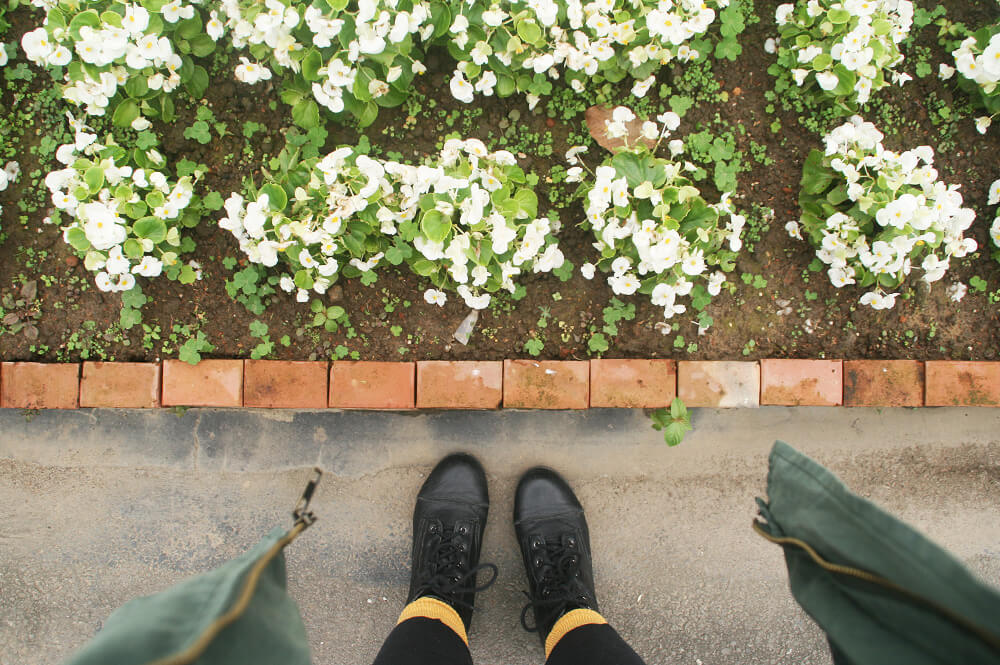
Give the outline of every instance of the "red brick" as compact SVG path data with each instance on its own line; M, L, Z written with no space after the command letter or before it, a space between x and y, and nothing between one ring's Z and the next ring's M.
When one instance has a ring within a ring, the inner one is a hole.
M676 362L672 360L638 360L592 359L590 363L590 407L643 408L657 408L669 406L676 395L677 386Z
M760 394L760 369L757 362L739 361L678 361L678 395L687 407L746 408L755 408L759 406Z
M415 408L415 363L403 362L333 361L330 376L329 406L339 408L378 409L393 410Z
M170 406L242 407L243 389L243 360L214 359L202 360L195 366L183 361L170 359L163 362L162 405Z
M924 362L912 360L857 360L843 362L844 380L844 405L856 407L918 407L924 404Z
M328 363L324 361L299 361L245 360L244 364L243 387L243 403L244 407L265 408L288 408L319 409L327 407L328 395Z
M556 361L504 360L503 402L505 408L546 409L585 409L589 407L589 370L590 366L588 361Z
M80 389L80 407L116 408L156 408L160 406L160 389L161 369L159 363L117 362L84 362Z
M416 408L487 409L499 408L503 395L503 364L499 361L486 361L482 362L468 361L419 361L417 366Z
M77 409L79 402L79 385L80 363L58 363L52 364L25 362L3 362L0 371L0 406L7 408L48 409Z
M760 361L761 367L761 405L810 406L840 406L843 402L843 368L841 360L827 360L765 359Z
M1000 406L1000 362L936 361L926 361L926 406Z

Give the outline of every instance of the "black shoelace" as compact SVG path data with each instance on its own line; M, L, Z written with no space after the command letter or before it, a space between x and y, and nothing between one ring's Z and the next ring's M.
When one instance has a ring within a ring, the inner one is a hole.
M468 593L476 593L486 590L495 583L498 573L498 567L492 563L482 563L467 569L466 562L469 556L469 529L465 526L441 530L436 523L430 526L433 536L425 562L426 581L417 589L416 597L430 595L446 601L453 606L460 606L473 610L474 606L462 600L461 596ZM488 581L479 585L475 585L475 577L481 570L489 570L493 573Z
M580 557L572 537L568 539L569 546L561 542L543 544L539 541L532 543L532 566L537 581L535 598L525 592L530 601L522 608L521 625L527 632L537 632L547 628L551 628L550 624L571 609L591 606L593 602L579 577ZM535 609L536 625L529 626L527 616L530 609Z

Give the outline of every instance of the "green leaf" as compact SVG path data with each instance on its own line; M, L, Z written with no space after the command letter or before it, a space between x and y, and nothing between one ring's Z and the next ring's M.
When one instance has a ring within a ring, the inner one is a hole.
M184 83L185 88L192 97L196 99L202 98L209 85L209 77L207 72L201 65L195 65L190 76Z
M437 272L437 265L434 263L424 258L419 258L411 264L411 269L417 274L421 276L429 276Z
M100 191L103 186L105 179L103 168L95 167L88 168L84 175L84 180L92 194Z
M84 232L81 228L75 226L69 228L66 233L66 239L73 248L79 252L86 252L91 246L89 241L88 241Z
M190 40L191 52L194 56L203 58L214 52L216 45L215 41L210 38L207 34L201 33Z
M224 206L224 201L220 193L216 191L211 191L202 198L202 204L207 210L214 211L220 210Z
M820 150L812 149L804 164L801 182L802 191L807 194L812 195L819 195L826 191L829 187L833 180L833 175L829 168L825 167L823 154Z
M521 188L514 194L513 199L517 204L519 212L517 217L531 219L537 215L538 205L538 198L534 191L526 188Z
M314 280L311 274L306 270L300 270L295 273L294 280L297 287L305 290L311 289L314 285Z
M163 220L156 217L148 216L137 221L133 226L133 232L141 238L151 240L155 245L161 242L166 238L167 230L166 224Z
M716 44L714 53L716 58L725 58L731 61L735 61L742 52L742 47L734 37L725 37Z
M843 24L849 22L851 17L850 12L844 9L832 9L826 14L831 23L836 24Z
M452 227L451 221L440 212L436 210L429 210L423 214L420 223L421 230L428 239L436 243L443 243L450 232Z
M682 442L687 432L692 430L692 426L686 422L671 421L663 430L664 440L667 445L671 447L678 445Z
M522 20L517 22L516 29L518 36L524 41L533 44L540 40L542 36L542 31L538 24L533 20Z
M310 99L300 99L292 108L292 117L295 124L307 130L319 126L320 122L319 109L318 104L314 101Z
M600 353L607 351L609 347L607 339L603 333L594 333L588 341L588 347L591 352Z
M323 65L323 58L319 51L313 48L306 54L301 63L301 72L304 79L311 82L319 79L318 71Z
M74 39L80 40L80 29L83 27L88 27L96 29L100 27L101 23L100 17L95 10L89 9L74 16L69 25L70 31Z
M273 183L268 183L261 187L258 193L258 197L263 194L267 194L269 201L269 205L272 210L279 211L283 211L287 204L287 195L284 189L278 185Z
M376 119L378 115L378 105L372 102L366 102L357 115L359 129L370 126Z

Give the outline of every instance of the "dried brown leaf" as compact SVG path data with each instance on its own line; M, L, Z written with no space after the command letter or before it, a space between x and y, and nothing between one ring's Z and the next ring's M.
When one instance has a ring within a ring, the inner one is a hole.
M614 107L597 105L587 108L585 116L588 129L591 135L598 144L608 150L614 152L626 145L635 145L641 142L648 146L652 151L656 146L656 141L645 138L641 135L642 120L638 117L626 124L627 133L625 137L613 138L607 137L606 123L611 120Z

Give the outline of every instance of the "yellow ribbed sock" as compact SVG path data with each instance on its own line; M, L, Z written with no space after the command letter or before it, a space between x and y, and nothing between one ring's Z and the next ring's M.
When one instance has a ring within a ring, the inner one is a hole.
M576 609L568 612L558 619L546 639L545 646L545 653L548 658L555 646L566 634L575 629L587 625L598 625L607 624L606 619L598 612L588 609Z
M397 625L409 619L416 618L428 618L440 621L458 635L468 647L468 639L464 624L460 616L455 609L443 601L430 597L421 597L407 605L403 610L398 620Z

